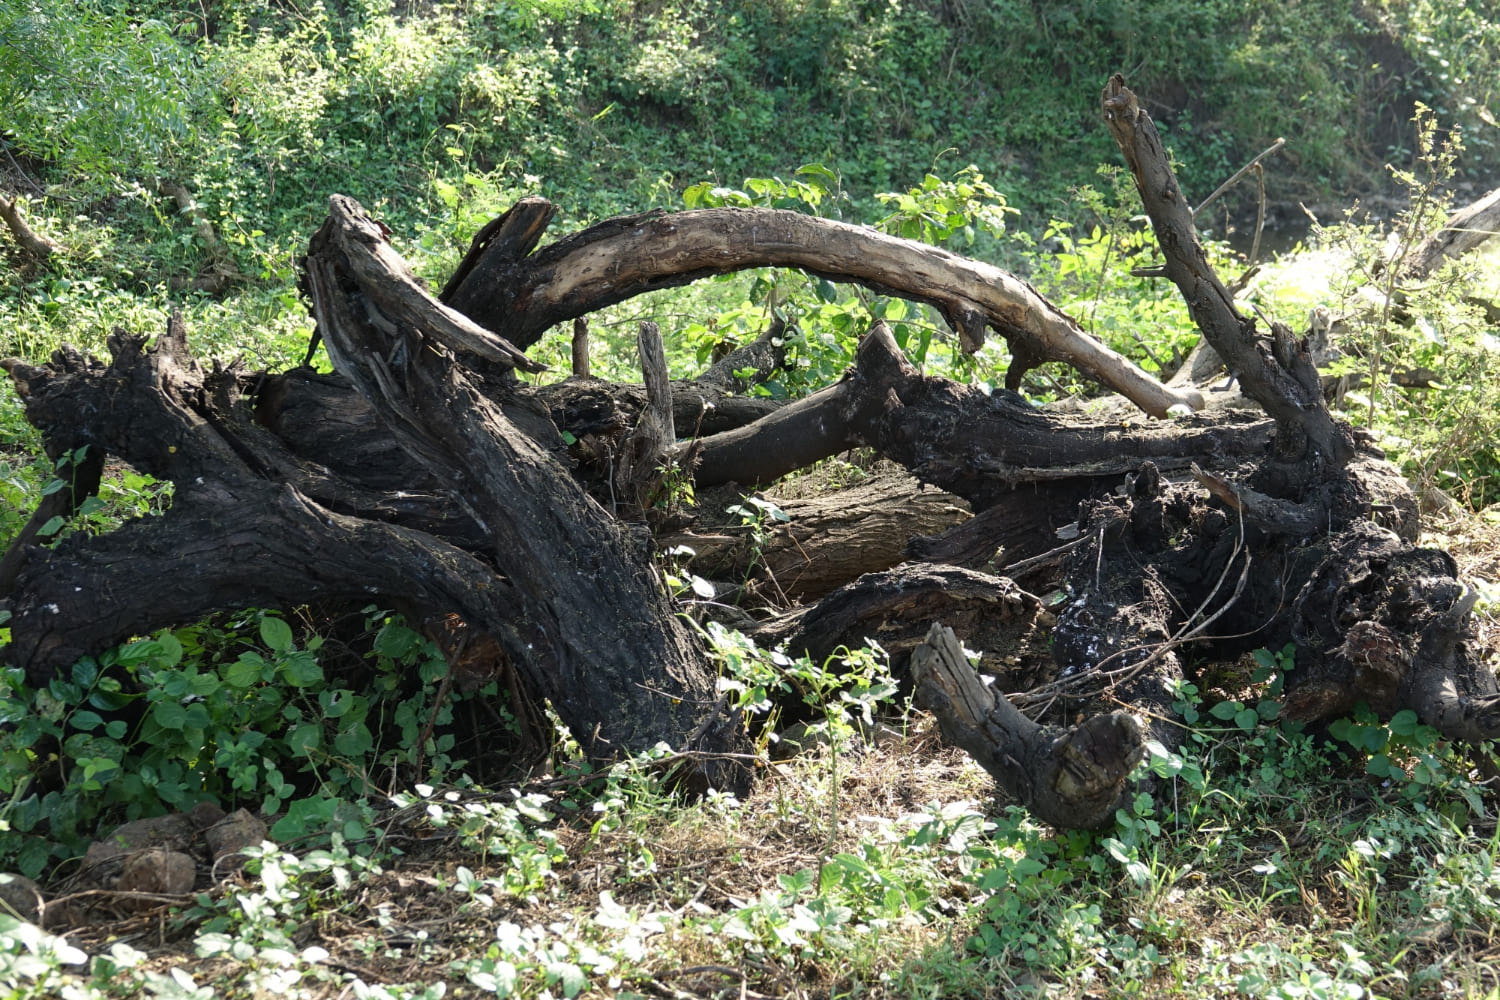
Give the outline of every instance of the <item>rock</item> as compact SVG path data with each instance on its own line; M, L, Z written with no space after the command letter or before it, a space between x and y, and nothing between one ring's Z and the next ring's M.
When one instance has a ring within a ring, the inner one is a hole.
M93 866L147 848L160 848L179 851L185 849L195 840L202 829L214 821L200 822L209 815L197 813L199 808L206 805L222 816L222 811L210 803L202 803L191 813L179 813L131 821L118 827L106 837L90 845L85 855L85 866Z
M241 808L223 818L206 831L204 837L217 869L220 861L237 853L247 847L257 846L269 837L266 824L245 809Z
M115 888L120 891L173 895L184 895L192 891L196 878L196 865L191 857L178 851L155 848L149 848L133 854L127 858Z
M11 873L0 873L0 910L33 924L40 924L44 900L39 887L34 881L22 875Z

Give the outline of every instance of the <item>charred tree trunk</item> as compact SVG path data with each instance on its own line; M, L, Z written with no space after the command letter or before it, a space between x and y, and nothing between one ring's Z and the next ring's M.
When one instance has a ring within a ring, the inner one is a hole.
M180 321L148 352L140 339L111 337L111 366L60 355L49 369L11 366L33 421L46 430L64 429L179 485L171 510L100 537L74 536L52 551L30 548L11 601L14 656L35 681L118 639L229 607L296 604L319 598L381 598L430 612L455 612L500 643L535 695L549 699L589 754L603 759L665 741L710 752L693 778L696 784L744 788L745 770L715 755L746 749L717 697L699 648L676 618L637 541L580 490L561 463L561 441L544 448L473 387L441 342L473 340L495 360L513 357L459 317L428 311L408 273L388 259L378 230L353 203L335 201L333 217L314 240L309 265L321 329L332 354L348 366L390 435L446 489L447 516L484 540L468 552L421 529L386 523L386 496L343 481L332 470L301 460L251 420L234 370L203 373L189 358ZM404 513L444 521L418 499ZM321 494L350 512L324 506L308 494Z
M12 654L36 681L101 646L222 608L375 597L433 614L455 613L498 644L535 696L548 698L588 751L601 758L661 741L702 751L696 784L743 787L732 760L746 742L721 709L703 656L653 574L648 529L692 530L657 514L657 471L674 463L698 483L757 485L852 447L868 447L945 492L939 517L896 519L889 504L856 519L803 511L756 556L790 595L818 604L787 609L753 625L760 640L819 657L872 636L912 669L943 729L1046 821L1090 827L1112 816L1147 732L1171 744L1171 727L1139 724L1105 707L1124 702L1165 718L1184 649L1221 654L1295 639L1310 668L1287 681L1289 714L1316 719L1363 699L1387 712L1404 705L1457 739L1500 736L1496 686L1467 649L1468 597L1442 554L1411 548L1416 510L1385 467L1328 412L1306 350L1281 326L1263 336L1209 269L1149 118L1116 77L1104 94L1104 113L1132 169L1176 281L1206 337L1272 418L1190 415L1164 423L1080 420L1035 411L1022 398L921 375L877 322L839 383L786 405L734 395L740 372L781 364L776 328L693 383L669 383L651 337L641 343L650 388L612 386L583 376L588 345L578 336L577 377L534 391L513 376L540 368L523 351L548 327L636 293L750 266L790 266L933 304L973 350L991 327L1009 340L1016 362L1006 382L1040 359L1064 360L1158 415L1201 398L1165 389L1093 341L1026 284L1000 270L872 231L783 212L720 210L616 219L536 250L554 210L529 198L485 228L438 301L430 298L358 205L338 196L309 250L305 285L337 375L260 375L192 362L180 320L148 351L140 338L112 336L108 365L61 350L47 366L6 365L54 454L88 445L91 461L113 454L178 486L168 513L43 550L24 537L0 563L0 604L12 612ZM994 698L969 673L956 635L979 647L1014 699ZM1056 617L994 568L1067 586ZM94 475L84 466L78 483L32 519L35 527L74 508ZM1018 714L1051 706L1075 726L1049 729ZM880 524L881 545L835 531ZM976 517L954 511L947 494L966 500Z

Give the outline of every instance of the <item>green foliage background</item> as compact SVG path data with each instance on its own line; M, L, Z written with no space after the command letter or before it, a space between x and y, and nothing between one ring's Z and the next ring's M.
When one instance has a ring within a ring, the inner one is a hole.
M1098 92L1110 72L1123 71L1167 134L1188 191L1199 198L1277 135L1289 139L1289 163L1276 168L1277 197L1346 197L1380 183L1382 162L1411 148L1412 101L1425 100L1445 123L1469 126L1469 168L1496 164L1495 129L1482 124L1500 89L1500 19L1492 2L1448 12L1442 5L1381 0L1357 7L1329 0L1294 3L1146 0L1127 9L1100 2L789 0L746 2L587 0L475 0L459 3L209 3L4 0L0 10L0 134L49 186L43 209L95 250L112 277L150 283L203 262L172 207L155 194L154 178L168 175L194 190L246 273L280 281L334 189L379 209L399 233L432 229L442 252L476 220L522 190L548 194L577 219L677 203L681 189L705 178L732 184L822 161L841 175L855 215L870 216L875 193L917 181L937 162L973 163L1028 214L1030 229L1070 210L1069 190L1115 156L1097 120Z

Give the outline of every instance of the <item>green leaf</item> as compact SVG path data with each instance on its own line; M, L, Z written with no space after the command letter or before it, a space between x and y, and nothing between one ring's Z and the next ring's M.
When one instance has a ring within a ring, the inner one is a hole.
M184 647L176 635L169 631L165 631L159 635L155 641L158 647L157 664L163 667L172 667L181 663L184 655Z
M74 663L71 673L74 683L84 688L92 687L99 674L98 662L90 657L83 657Z
M1217 702L1209 711L1214 718L1227 721L1236 716L1244 708L1241 703L1233 701Z
M258 653L246 652L224 669L224 679L231 686L242 689L247 688L261 681L265 675L266 661Z
M306 651L295 651L278 662L279 672L287 683L295 687L310 687L323 681L323 673L314 656Z
M187 713L185 708L181 703L170 701L161 701L156 704L152 711L152 719L165 730L181 730L185 725Z
M294 755L300 757L309 757L312 751L322 744L322 733L321 726L311 722L304 722L296 727L286 738L287 745Z
M369 729L362 723L357 725L339 732L334 739L334 748L337 753L349 758L361 758L370 751L375 743Z
M316 796L294 801L287 806L286 815L271 828L271 835L276 840L282 842L298 838L306 834L320 832L326 829L334 820L339 800L330 797Z
M373 647L377 655L400 661L405 659L417 648L421 641L421 635L404 624L389 621L377 632Z
M1242 730L1248 732L1253 730L1260 720L1260 715L1255 709L1245 709L1236 713L1234 717L1235 725Z
M283 619L269 615L261 617L260 626L260 635L263 643L272 650L284 653L292 651L294 643L292 629Z
M104 723L102 717L93 711L78 711L69 720L72 727L84 732L92 731Z
M1418 714L1413 710L1409 709L1404 709L1394 714L1388 724L1391 733L1399 736L1408 737L1414 734L1419 724Z
M56 534L65 526L66 522L64 518L60 516L52 516L38 531L39 536L48 537Z
M351 692L347 689L320 692L318 699L320 708L324 717L330 719L337 719L346 714L354 703L354 699Z

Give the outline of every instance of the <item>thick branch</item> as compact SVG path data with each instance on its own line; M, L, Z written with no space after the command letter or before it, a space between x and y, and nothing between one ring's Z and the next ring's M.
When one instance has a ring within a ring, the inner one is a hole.
M1473 249L1500 230L1500 188L1496 188L1480 199L1452 214L1441 229L1427 238L1416 250L1408 267L1409 272L1416 277L1423 277L1431 273L1445 260L1459 257Z
M1163 468L1187 468L1194 456L1260 453L1268 441L1269 422L1228 415L1215 419L1198 416L1142 426L1065 421L1035 409L1018 396L1000 391L989 393L945 379L924 376L906 361L887 326L877 321L860 345L854 367L841 383L783 407L757 423L703 439L697 478L703 486L728 481L763 483L858 444L870 445L920 478L971 501L979 510L999 502L1021 483L1120 476L1149 459Z
M25 252L42 261L61 248L56 242L38 233L32 229L25 219L16 200L10 200L0 194L0 217Z
M934 623L925 641L912 654L912 670L920 703L936 715L945 738L968 752L1012 796L1043 821L1061 828L1098 828L1112 821L1128 793L1127 778L1144 755L1142 726L1124 711L1093 717L1075 728L1040 727L983 683L965 658L963 647L952 630Z
M648 291L685 284L704 277L764 266L794 267L831 280L851 282L935 306L964 334L972 351L986 322L1023 353L1066 362L1159 417L1176 404L1199 409L1203 399L1194 391L1174 392L1083 332L1078 324L1012 273L941 250L860 227L786 211L757 209L712 209L669 214L654 213L611 220L572 235L524 257L505 250L445 292L445 301L513 344L530 346L551 326Z

